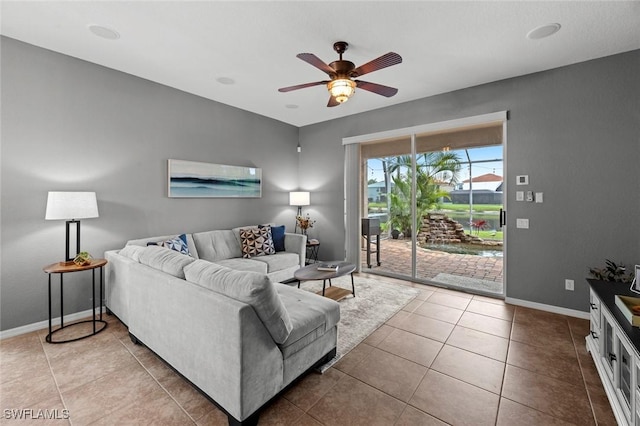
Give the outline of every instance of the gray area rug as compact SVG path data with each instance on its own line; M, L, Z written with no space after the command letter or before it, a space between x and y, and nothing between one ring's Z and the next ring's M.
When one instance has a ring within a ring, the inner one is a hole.
M342 357L399 311L419 294L419 290L410 287L388 283L381 279L366 278L354 276L356 298L351 295L340 301L341 313L341 318L338 328L337 356L320 368L320 372L324 372ZM332 280L332 285L351 290L351 281L349 275ZM322 281L309 281L301 283L301 288L310 291L315 292L322 289Z
M501 294L502 292L502 283L498 282L467 277L454 275L445 273L439 273L434 277L433 281L440 283L454 286L464 288L479 290L492 293Z

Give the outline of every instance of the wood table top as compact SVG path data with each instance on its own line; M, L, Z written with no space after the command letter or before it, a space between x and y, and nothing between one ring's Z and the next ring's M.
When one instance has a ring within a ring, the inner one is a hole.
M80 266L73 263L69 264L58 262L48 265L43 268L44 272L49 274L54 273L63 273L74 272L94 269L103 266L107 264L107 259L91 259L91 261L88 265L84 265Z

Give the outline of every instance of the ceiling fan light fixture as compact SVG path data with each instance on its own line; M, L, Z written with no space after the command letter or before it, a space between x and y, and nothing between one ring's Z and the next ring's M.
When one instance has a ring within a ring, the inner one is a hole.
M353 80L345 78L339 78L332 81L327 84L328 89L332 97L339 103L344 103L354 94L355 90L356 84Z

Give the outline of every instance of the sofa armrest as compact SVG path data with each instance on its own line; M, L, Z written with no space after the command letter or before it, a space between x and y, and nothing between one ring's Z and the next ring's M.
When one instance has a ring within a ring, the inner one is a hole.
M105 251L105 258L108 262L105 269L105 306L114 314L127 326L129 322L129 287L133 281L130 270L133 265L138 265L138 262L124 256L120 255L118 250Z
M300 263L300 267L304 267L306 260L306 247L307 237L306 235L291 233L285 233L285 247L287 252L296 253L299 255Z

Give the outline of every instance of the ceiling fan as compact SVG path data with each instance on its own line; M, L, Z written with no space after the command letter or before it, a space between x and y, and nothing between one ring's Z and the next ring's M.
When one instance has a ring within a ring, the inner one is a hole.
M345 102L354 94L356 87L365 90L387 97L394 96L399 90L391 87L355 79L361 76L402 62L401 56L394 52L390 52L356 68L353 63L342 59L342 55L348 49L348 42L340 41L333 44L333 48L339 55L339 60L326 64L312 53L301 53L296 56L300 59L314 66L327 74L331 79L281 88L278 92L286 92L314 86L326 84L331 96L326 107L333 107Z

